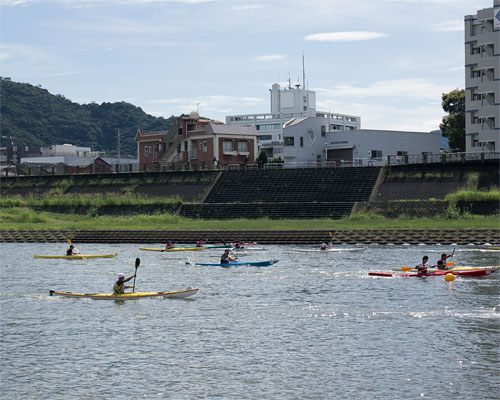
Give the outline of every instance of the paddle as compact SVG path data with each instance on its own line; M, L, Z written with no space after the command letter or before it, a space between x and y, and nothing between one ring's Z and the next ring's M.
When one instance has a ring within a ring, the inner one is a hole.
M409 267L403 267L402 266L401 271L407 272L412 270L414 268L407 266ZM445 266L453 266L456 264L453 262L449 263L446 263ZM435 265L433 266L431 267L433 268L437 266Z
M329 235L331 239L330 240L330 248L332 248L333 244L333 236L332 232L329 232Z
M140 264L140 259L138 258L136 258L135 265L135 270L133 286L133 292L135 292L135 286L137 270Z
M231 250L233 249L230 249L230 253L232 253L234 255L235 259L239 261L239 259L237 255ZM226 242L224 241L222 237L220 237L220 239L225 246L227 246Z

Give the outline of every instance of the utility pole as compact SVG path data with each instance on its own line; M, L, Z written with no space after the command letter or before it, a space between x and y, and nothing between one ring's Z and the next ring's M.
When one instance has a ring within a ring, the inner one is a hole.
M118 170L117 172L120 172L120 131L121 130L117 129L117 156L118 160L117 164Z

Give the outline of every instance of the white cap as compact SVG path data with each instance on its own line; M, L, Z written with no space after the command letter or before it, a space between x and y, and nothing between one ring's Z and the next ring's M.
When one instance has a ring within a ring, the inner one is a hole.
M125 275L123 273L119 273L117 276L118 281L120 278L125 278Z

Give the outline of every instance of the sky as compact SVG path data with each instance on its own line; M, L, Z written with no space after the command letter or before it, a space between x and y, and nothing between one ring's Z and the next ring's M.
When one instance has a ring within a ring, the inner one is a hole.
M360 116L362 128L428 132L438 129L444 113L441 107L441 94L464 87L464 16L476 14L477 10L493 6L493 0L0 0L0 75L16 81L39 85L53 94L59 94L79 104L125 101L140 107L150 115L168 117L197 110L204 117L224 121L227 115L270 112L270 89L273 82L285 86L302 82L304 60L307 89L316 91L317 110Z

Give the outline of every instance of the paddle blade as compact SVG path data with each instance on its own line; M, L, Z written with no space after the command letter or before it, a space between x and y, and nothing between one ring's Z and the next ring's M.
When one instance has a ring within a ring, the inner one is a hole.
M72 244L71 240L68 238L67 239L68 243L71 244Z
M453 262L449 262L451 263L446 263L445 266L453 266L456 264Z
M331 238L333 238L332 232L329 232L330 239Z
M135 269L137 269L139 267L140 263L140 259L138 258L136 258L135 263Z
M412 268L410 267L402 267L401 270L405 272L410 271L411 271Z

